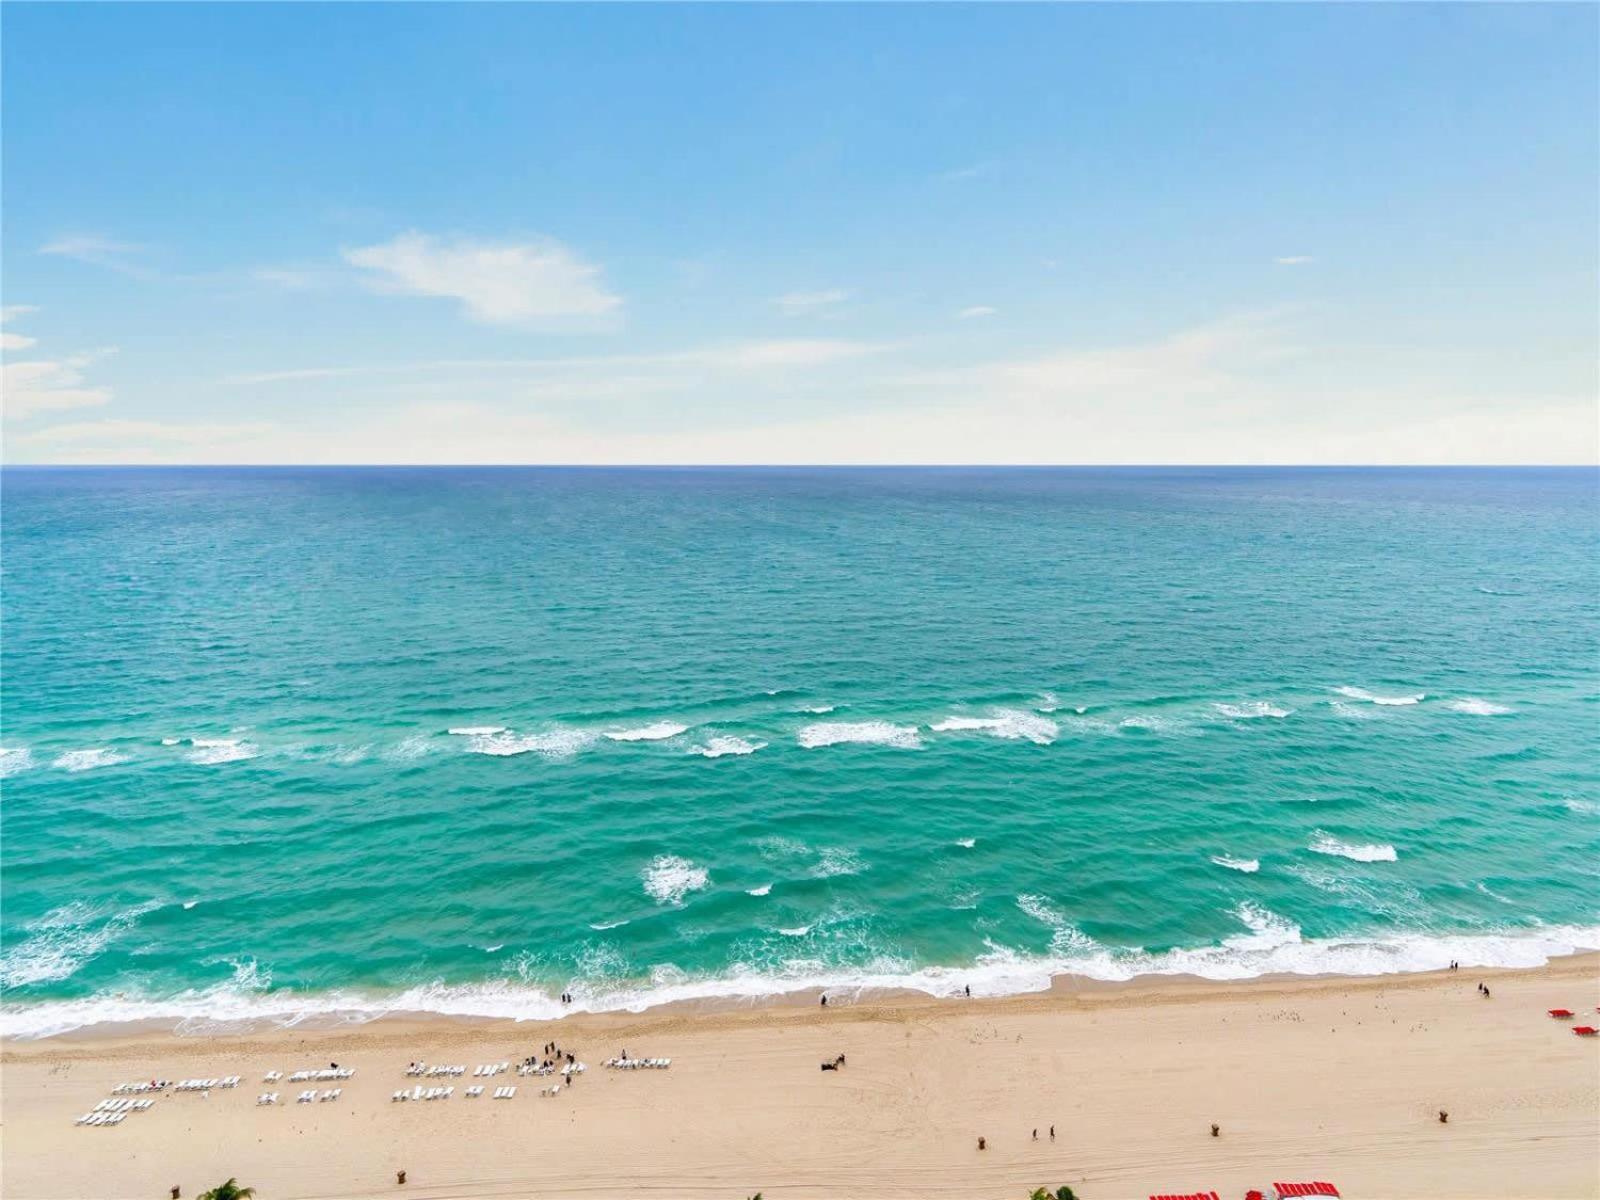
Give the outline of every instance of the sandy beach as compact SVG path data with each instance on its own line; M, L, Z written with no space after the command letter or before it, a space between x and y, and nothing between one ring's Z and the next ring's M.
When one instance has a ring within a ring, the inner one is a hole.
M1050 994L967 1001L833 997L831 1004L577 1016L549 1024L392 1018L360 1026L223 1036L81 1035L5 1047L3 1194L16 1200L74 1197L165 1197L174 1183L189 1197L233 1174L264 1199L367 1196L712 1197L1025 1197L1034 1186L1069 1184L1086 1200L1215 1189L1225 1198L1280 1180L1332 1180L1347 1197L1600 1197L1600 1045L1545 1015L1554 1006L1592 1014L1600 994L1600 957L1587 954L1526 971L1445 973L1381 978L1085 985L1062 979ZM241 1074L237 1090L165 1095L115 1128L79 1128L72 1123L125 1080ZM552 1039L590 1066L577 1084L544 1098L541 1078L472 1079L473 1065L533 1054ZM257 1108L263 1073L328 1065L357 1068L336 1103L294 1104L302 1084L279 1083L280 1106ZM469 1066L449 1101L393 1103L411 1059ZM625 1048L631 1056L671 1056L670 1070L618 1072L601 1065ZM473 1082L519 1085L511 1101L462 1098ZM836 1073L818 1067L841 1053L848 1063Z

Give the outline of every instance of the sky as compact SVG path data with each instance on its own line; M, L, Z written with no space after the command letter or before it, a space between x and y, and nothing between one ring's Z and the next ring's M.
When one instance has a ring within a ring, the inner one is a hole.
M0 295L6 463L1596 463L1600 449L1600 8L1594 5L92 5L7 3L0 7Z

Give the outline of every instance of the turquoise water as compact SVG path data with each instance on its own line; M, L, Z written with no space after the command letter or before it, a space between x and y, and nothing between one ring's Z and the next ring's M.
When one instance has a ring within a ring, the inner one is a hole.
M404 1009L546 1015L566 989L580 1008L634 1007L668 998L879 984L988 993L1043 987L1054 970L1111 978L1182 970L1225 979L1275 971L1381 972L1463 963L1515 963L1600 943L1600 520L1600 477L1593 471L1060 470L282 470L6 470L3 479L3 1028L22 1035L145 1016L205 1029L210 1021Z

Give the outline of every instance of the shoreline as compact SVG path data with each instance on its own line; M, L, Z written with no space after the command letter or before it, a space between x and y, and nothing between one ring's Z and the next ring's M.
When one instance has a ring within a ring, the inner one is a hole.
M348 994L350 1004L330 1003L329 997L345 998L347 994L266 993L264 998L290 1000L280 1009L235 1015L204 1011L175 1012L183 1004L200 1004L217 989L163 1001L134 1002L172 1006L165 1014L123 1019L91 1020L59 1030L18 1032L12 1028L18 1015L64 1008L78 1001L52 1001L0 1010L0 1039L9 1045L165 1033L177 1036L242 1036L275 1029L344 1029L392 1020L503 1021L525 1025L612 1014L637 1017L656 1012L712 1012L814 1004L822 992L847 996L857 1003L871 1003L983 999L992 1001L1076 990L1163 988L1183 984L1234 986L1301 980L1395 980L1441 974L1440 967L1359 972L1266 970L1259 974L1220 978L1192 971L1151 970L1116 979L1047 969L1047 963L1004 963L1028 982L996 992L983 992L985 967L929 968L924 979L941 985L939 990L898 980L916 978L921 972L881 984L846 978L840 981L757 979L747 981L766 990L717 991L722 979L702 981L707 993L641 1000L606 1008L562 1007L537 986L501 987L500 981L448 986L457 989L455 1009L386 1005L382 997ZM1571 959L1600 958L1600 928L1564 926L1512 935L1487 936L1483 939L1540 948L1541 961L1486 965L1463 958L1463 969L1485 974L1532 969ZM472 1010L502 1002L513 992L523 1004L536 1003L542 1011L515 1013ZM980 990L965 998L958 989L965 978L978 978ZM1468 936L1442 939L1440 945L1472 944ZM1383 943L1349 943L1360 950ZM394 994L402 1002L416 987ZM488 988L490 999L486 1005L478 988ZM1026 985L1041 977L1044 986Z
M1036 1186L1068 1183L1086 1200L1214 1188L1230 1196L1277 1179L1331 1179L1348 1197L1600 1197L1600 1047L1544 1014L1552 1006L1591 1012L1600 1001L1600 954L1586 952L1531 968L1467 969L1374 977L1287 977L1226 981L1165 977L1117 983L1063 977L1047 992L965 1000L919 994L733 1005L672 1004L640 1012L576 1013L551 1021L394 1014L368 1023L187 1035L152 1030L7 1042L1 1054L8 1142L0 1191L29 1200L162 1195L175 1182L190 1196L233 1174L268 1200L394 1195L394 1170L408 1169L406 1195L588 1197L618 1194L624 1183L655 1196L878 1197L1023 1198ZM516 1060L552 1039L590 1065L581 1082L555 1098L538 1096L547 1079L499 1076L520 1089L512 1101L462 1098L474 1063ZM242 1074L236 1090L165 1096L117 1129L78 1128L71 1123L124 1079ZM332 1062L358 1068L338 1102L295 1105L293 1085L277 1084L283 1104L256 1108L262 1075ZM393 1103L411 1059L468 1064L455 1096L441 1103ZM632 1056L671 1056L670 1071L613 1072L600 1065L625 1047ZM835 1052L849 1055L843 1072L817 1071Z

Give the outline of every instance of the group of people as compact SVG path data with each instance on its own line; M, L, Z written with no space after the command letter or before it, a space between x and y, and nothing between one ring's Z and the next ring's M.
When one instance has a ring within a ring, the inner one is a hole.
M539 1054L545 1056L541 1059L538 1055L529 1055L523 1061L522 1066L537 1068L547 1071L559 1069L563 1062L568 1065L576 1065L576 1056L570 1052L562 1052L555 1041L544 1043ZM576 1072L569 1073L569 1082L576 1080Z

